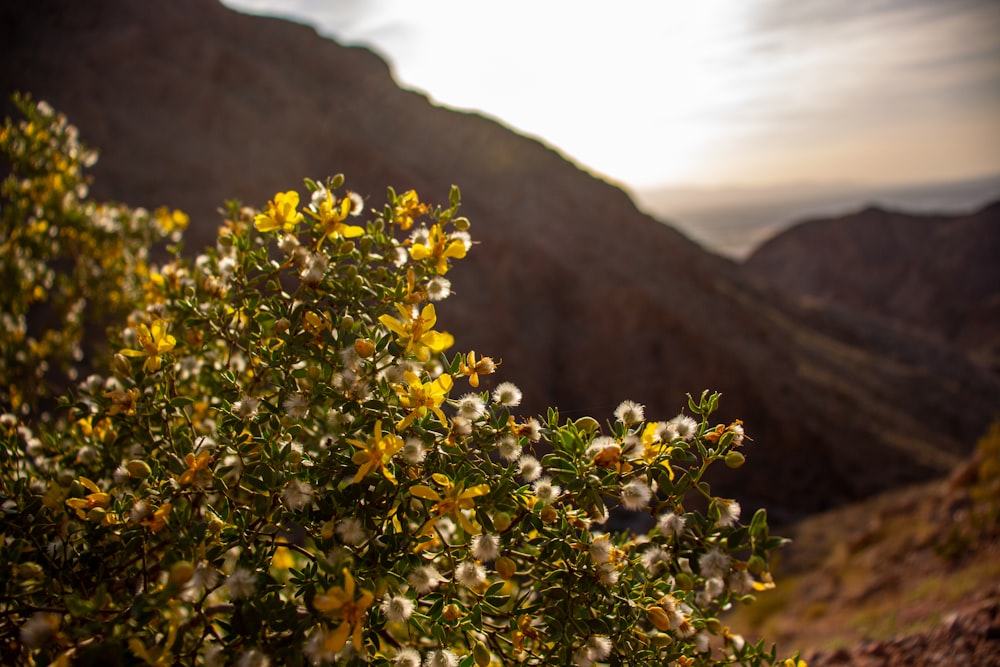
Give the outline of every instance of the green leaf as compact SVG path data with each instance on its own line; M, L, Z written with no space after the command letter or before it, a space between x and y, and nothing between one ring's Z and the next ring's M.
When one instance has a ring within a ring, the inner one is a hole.
M767 519L766 510L763 508L759 508L754 515L749 526L749 532L752 537L757 538L766 537L767 533Z
M194 399L189 396L179 396L174 398L170 402L171 406L177 409L181 409L185 407L194 403Z
M664 466L654 466L648 471L660 489L669 494L673 493L674 483L670 478L669 472Z
M482 611L480 605L477 605L473 607L469 616L470 623L479 631L483 630L482 629Z
M738 549L745 539L748 532L745 527L740 527L732 532L726 539L729 551L732 551Z
M490 586L485 593L483 597L490 597L499 595L500 591L506 586L506 582L502 581L498 581Z
M94 605L91 601L82 599L78 596L74 594L66 594L63 599L68 611L75 617L86 617L91 615L95 609Z

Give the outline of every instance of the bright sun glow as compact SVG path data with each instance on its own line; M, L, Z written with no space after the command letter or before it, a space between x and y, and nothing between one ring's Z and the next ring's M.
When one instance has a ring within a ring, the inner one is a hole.
M298 18L344 43L369 45L389 60L402 85L426 92L434 101L456 108L481 111L526 134L538 137L592 170L636 189L665 183L761 185L802 180L892 182L957 178L1000 172L1000 93L994 83L1000 74L1000 4L965 0L936 4L892 0L863 6L824 0L806 4L789 0L700 0L696 3L638 0L614 7L591 0L488 4L456 0L355 0L333 3L312 0L224 0L240 10Z

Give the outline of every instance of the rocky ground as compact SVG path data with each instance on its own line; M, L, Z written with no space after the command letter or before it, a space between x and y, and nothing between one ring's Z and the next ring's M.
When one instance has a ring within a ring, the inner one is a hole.
M979 471L985 470L982 453L945 480L893 492L871 500L813 517L785 532L795 540L776 565L777 590L762 594L757 604L738 610L728 621L733 628L749 637L763 636L777 644L782 656L798 649L811 667L848 665L889 666L904 665L941 666L1000 665L1000 530L997 519L1000 502L996 481L984 481Z
M863 642L849 648L807 651L804 656L811 666L853 665L862 667L931 666L957 665L982 667L1000 665L1000 604L995 589L989 599L971 605L966 609L948 613L940 623L926 630L903 635L887 640Z

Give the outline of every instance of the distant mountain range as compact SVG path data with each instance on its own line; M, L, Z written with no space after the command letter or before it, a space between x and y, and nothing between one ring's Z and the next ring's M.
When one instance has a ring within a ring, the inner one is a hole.
M219 205L231 197L259 206L275 193L301 184L301 179L345 172L348 185L379 205L386 186L417 189L425 199L444 201L453 182L461 187L476 246L451 274L456 294L439 308L440 322L455 334L459 347L504 359L499 378L522 386L528 415L556 405L567 419L588 414L609 419L622 398L643 402L651 419L670 419L685 402L685 393L711 388L724 392L720 422L742 417L752 438L746 467L716 477L717 490L751 507L764 503L778 519L788 519L945 472L969 452L1000 407L1000 379L956 347L844 309L806 306L746 268L702 249L680 233L640 212L625 193L579 169L546 147L483 117L435 108L423 96L397 88L385 63L367 50L343 47L298 24L236 14L212 0L9 0L0 6L0 91L27 90L68 114L87 142L101 149L93 195L148 207L170 204L188 211L193 221L186 247L194 250L213 239Z
M754 187L652 187L633 191L633 197L642 209L657 219L669 221L690 237L709 249L737 260L742 260L763 242L807 217L846 215L873 206L916 213L950 215L972 211L1000 198L1000 174L981 177L901 185L879 186L854 183L795 183Z

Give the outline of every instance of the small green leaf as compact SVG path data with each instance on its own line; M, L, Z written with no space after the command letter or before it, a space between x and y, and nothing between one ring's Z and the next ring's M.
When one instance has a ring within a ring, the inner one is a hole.
M763 508L759 508L755 513L751 521L749 528L749 532L752 537L757 538L766 537L767 533L767 521L766 510Z
M86 617L92 614L94 610L94 605L91 601L82 599L78 596L74 594L69 594L64 596L63 600L69 612L76 617Z

